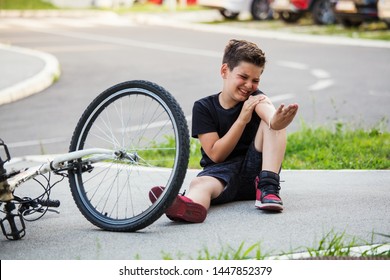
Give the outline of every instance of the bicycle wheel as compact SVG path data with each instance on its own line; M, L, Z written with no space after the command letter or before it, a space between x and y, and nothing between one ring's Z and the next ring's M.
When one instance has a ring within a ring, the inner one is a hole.
M149 225L159 218L177 195L183 182L188 165L189 153L189 134L187 124L182 109L170 93L163 88L151 82L138 80L125 82L114 86L101 93L86 109L78 123L73 134L70 145L70 152L90 148L101 148L110 149L119 154L131 154L133 158L129 160L122 159L106 160L87 166L80 167L69 171L69 182L72 195L81 213L93 224L105 230L116 231L137 231ZM154 186L164 186L165 190L158 200L152 204L149 199L149 190ZM78 159L79 164L88 159Z

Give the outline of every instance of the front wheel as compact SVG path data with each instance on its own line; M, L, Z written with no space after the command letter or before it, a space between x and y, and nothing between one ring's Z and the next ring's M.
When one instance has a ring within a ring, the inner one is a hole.
M268 20L273 18L273 12L270 6L269 1L270 0L253 0L253 1L251 5L251 14L254 20Z
M316 24L321 25L327 25L334 24L336 21L334 13L331 4L330 0L319 0L315 2L312 11L313 20Z
M163 88L153 83L146 81L129 81L114 86L101 93L88 107L83 114L76 127L70 143L70 152L90 148L102 148L111 150L117 155L123 155L113 159L105 159L96 163L88 163L88 158L79 159L73 163L74 169L69 171L69 182L72 195L81 213L93 224L105 230L116 231L135 231L146 227L159 218L177 195L183 182L187 170L189 155L189 134L187 124L182 110L172 95ZM149 190L154 186L164 186L165 190L159 198L153 204L149 198Z

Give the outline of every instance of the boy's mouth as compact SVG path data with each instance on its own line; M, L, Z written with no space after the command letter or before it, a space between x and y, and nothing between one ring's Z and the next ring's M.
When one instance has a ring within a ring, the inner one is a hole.
M243 89L239 89L240 94L245 97L248 98L251 93L250 91Z

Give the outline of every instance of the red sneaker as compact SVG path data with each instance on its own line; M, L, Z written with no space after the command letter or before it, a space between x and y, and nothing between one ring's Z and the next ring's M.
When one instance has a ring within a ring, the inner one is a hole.
M262 210L275 211L282 211L283 209L283 203L279 195L279 188L278 186L270 185L263 187L258 187L259 178L257 176L256 181L256 199L255 206L260 209Z
M170 220L177 221L195 223L200 223L204 221L207 215L207 211L205 207L199 204L194 202L190 199L182 195L178 195L173 202L171 206L166 209L165 213ZM157 186L151 189L149 193L149 198L152 203L154 203L162 193L165 187Z

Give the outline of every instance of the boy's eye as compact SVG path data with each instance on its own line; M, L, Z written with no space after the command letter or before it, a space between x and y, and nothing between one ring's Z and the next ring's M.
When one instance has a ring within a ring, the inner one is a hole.
M249 79L249 77L244 75L239 75L241 79L245 80ZM259 83L259 80L257 79L252 80L253 83Z

